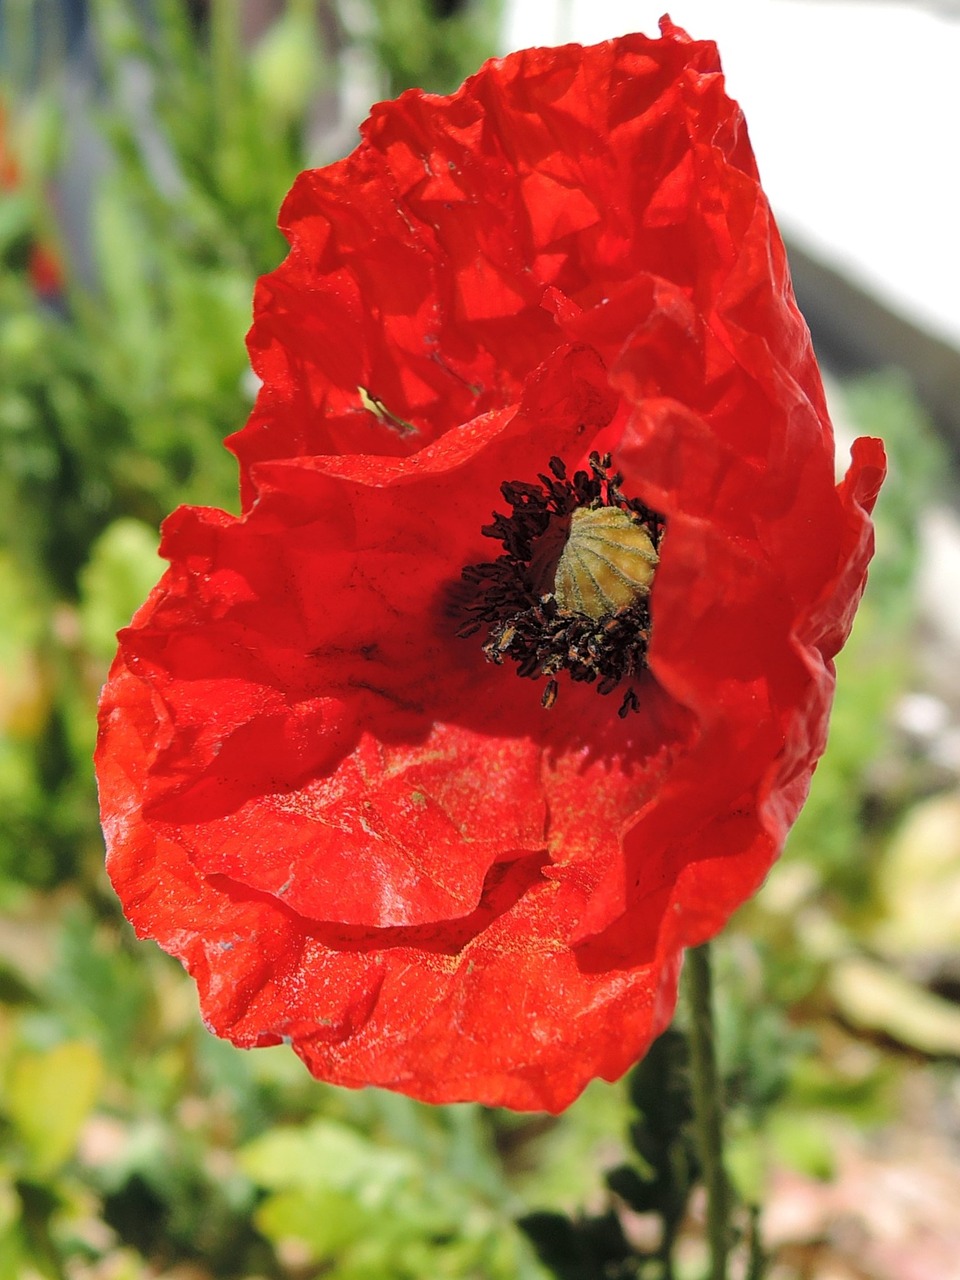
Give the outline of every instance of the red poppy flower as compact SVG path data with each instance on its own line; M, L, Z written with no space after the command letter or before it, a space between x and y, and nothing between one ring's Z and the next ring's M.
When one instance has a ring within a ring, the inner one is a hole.
M488 64L450 98L411 92L375 109L352 156L299 178L281 211L291 255L259 288L250 351L264 385L252 422L232 442L242 467L244 514L181 508L164 525L165 577L125 632L103 697L98 764L110 873L134 927L180 958L196 979L207 1025L243 1047L290 1041L315 1075L344 1085L383 1084L423 1099L562 1109L593 1076L618 1077L670 1020L683 948L705 941L762 881L801 805L825 739L835 655L851 625L873 543L868 515L884 472L880 442L858 441L846 480L835 486L833 439L809 336L793 300L783 249L759 185L740 110L725 96L716 51L664 21L659 41L635 35L594 47L529 50Z

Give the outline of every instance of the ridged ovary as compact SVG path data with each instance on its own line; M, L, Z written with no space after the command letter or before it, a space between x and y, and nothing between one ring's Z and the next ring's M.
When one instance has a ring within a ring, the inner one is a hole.
M580 613L595 619L611 615L631 605L649 593L658 561L658 555L647 530L626 511L617 506L595 508L581 507L572 512L569 534L556 567L554 593L558 605L564 611Z

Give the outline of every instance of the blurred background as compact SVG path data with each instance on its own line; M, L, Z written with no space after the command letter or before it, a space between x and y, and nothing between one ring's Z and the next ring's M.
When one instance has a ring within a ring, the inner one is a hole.
M344 155L371 103L412 85L449 92L487 56L525 45L657 30L657 0L0 0L0 1280L308 1280L419 1280L424 1277L699 1280L705 1255L682 1037L670 1034L625 1082L595 1085L559 1120L472 1107L427 1108L372 1089L354 1093L318 1085L285 1048L243 1053L208 1036L199 1022L193 985L152 943L135 943L104 878L91 765L96 697L114 650L114 637L158 577L157 524L181 501L236 508L234 464L220 440L244 423L255 389L243 348L255 278L283 257L276 210L297 171ZM854 0L676 0L672 19L721 45L730 91L744 105L764 181L788 240L798 294L824 365L838 435L882 434L892 459L878 514L878 554L853 639L843 655L830 747L782 863L716 946L722 1063L729 1106L730 1168L740 1202L735 1276L781 1280L948 1280L960 1276L960 531L956 480L960 437L960 263L955 234L960 4Z

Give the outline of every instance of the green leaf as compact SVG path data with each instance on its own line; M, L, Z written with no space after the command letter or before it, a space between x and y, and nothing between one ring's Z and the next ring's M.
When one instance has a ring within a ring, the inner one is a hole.
M860 956L850 956L835 965L830 977L830 991L845 1019L855 1026L883 1034L922 1053L932 1056L960 1057L960 1009L952 1002L928 991L888 966Z
M279 1244L292 1239L306 1245L314 1258L321 1259L336 1255L369 1232L376 1232L377 1224L375 1215L357 1203L356 1198L334 1191L309 1191L299 1188L279 1192L267 1198L257 1209L254 1216L256 1226L272 1243Z
M16 1061L11 1072L8 1094L8 1112L28 1150L30 1176L42 1178L54 1172L73 1152L81 1127L97 1100L103 1073L103 1064L97 1050L87 1042L69 1041L43 1053L27 1053Z
M57 961L48 977L48 998L56 1010L60 1022L76 1037L96 1041L105 1059L114 1063L114 1067L148 1077L157 1060L139 1069L125 1055L125 1048L136 1041L149 1038L156 1028L156 996L141 958L132 956L116 933L103 930L89 911L78 905L64 912L61 918Z
M796 1111L782 1108L771 1115L769 1123L769 1133L772 1149L780 1159L799 1172L818 1179L826 1180L833 1176L835 1168L834 1145L825 1125L808 1111Z
M686 1039L678 1029L671 1027L655 1041L644 1058L634 1067L629 1076L630 1099L644 1117L645 1128L658 1140L668 1144L678 1136L693 1115L688 1070L688 1048Z
M80 575L80 619L85 645L94 656L109 660L115 651L117 630L128 624L134 611L142 604L166 565L157 554L157 533L146 524L131 518L122 518L113 522L93 544L90 558Z
M316 39L317 14L312 0L306 5L295 0L264 35L251 55L250 73L253 85L269 114L293 122L303 114L311 99L324 84L327 77Z
M0 257L5 258L18 251L23 244L29 240L32 230L31 209L29 199L22 193L14 193L4 190L0 195Z
M574 1223L564 1214L547 1211L537 1211L527 1215L520 1220L519 1225L532 1242L540 1259L559 1280L587 1280L597 1274L592 1258Z
M141 387L153 388L158 385L159 359L164 343L158 340L165 327L150 305L154 294L148 272L148 266L152 256L145 227L134 211L121 182L113 181L102 186L95 201L93 218L98 272L117 325L114 335L115 353L125 355L130 373L135 374Z
M762 1204L769 1185L769 1143L765 1134L752 1128L732 1133L728 1132L724 1160L726 1168L739 1199L746 1204Z
M240 1165L259 1186L274 1190L298 1189L348 1191L357 1190L367 1203L379 1204L389 1199L391 1193L418 1173L418 1161L407 1152L386 1150L368 1141L346 1126L333 1121L321 1120L305 1128L279 1127L250 1144L240 1152Z
M660 1190L658 1181L652 1175L644 1177L636 1167L628 1165L620 1165L606 1173L606 1180L608 1187L638 1213L654 1212L659 1208Z

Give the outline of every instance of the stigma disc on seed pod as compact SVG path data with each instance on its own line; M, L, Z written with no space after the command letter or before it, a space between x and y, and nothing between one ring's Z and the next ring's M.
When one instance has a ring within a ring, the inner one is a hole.
M647 530L621 507L604 506L599 508L580 507L572 512L568 536L556 566L553 594L561 610L583 614L594 619L610 616L649 594L658 561L658 554Z

